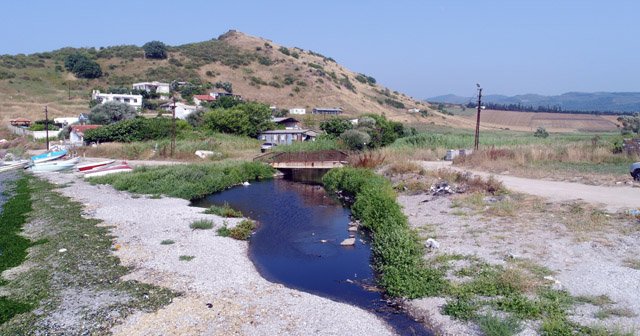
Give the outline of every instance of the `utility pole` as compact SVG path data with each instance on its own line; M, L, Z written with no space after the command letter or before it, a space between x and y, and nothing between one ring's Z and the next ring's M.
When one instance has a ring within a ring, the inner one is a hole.
M474 149L478 151L479 145L479 139L480 121L481 107L481 103L482 89L479 84L476 84L478 88L478 92L477 113L477 119L475 133Z
M49 143L48 130L49 126L48 117L48 109L46 105L44 110L45 114L45 122L46 146L47 152L49 149Z
M176 103L175 97L172 97L172 99L173 103L171 107L172 111L172 138L171 143L170 156L173 158L176 145L176 119L175 115Z
M71 100L70 85L70 83L72 82L68 81L68 100Z

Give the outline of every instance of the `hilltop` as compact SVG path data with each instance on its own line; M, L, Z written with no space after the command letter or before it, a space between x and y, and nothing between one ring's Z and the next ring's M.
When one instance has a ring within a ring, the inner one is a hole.
M428 103L416 100L406 95L380 85L373 76L357 73L345 68L331 58L309 50L278 45L272 41L232 30L214 39L207 41L169 47L167 59L145 59L143 47L131 45L94 48L64 48L53 51L24 55L0 55L0 119L5 121L16 117L43 118L42 107L46 104L52 117L76 114L87 111L91 90L95 88L124 87L130 88L132 83L143 81L187 81L198 83L230 82L233 86L233 91L248 100L253 100L283 108L303 107L309 111L315 107L341 107L347 117L367 113L383 114L392 119L406 121L428 120L415 113L410 115L408 109L417 108L426 111L429 107ZM64 69L64 61L67 56L79 51L97 62L102 69L103 76L96 79L78 79Z

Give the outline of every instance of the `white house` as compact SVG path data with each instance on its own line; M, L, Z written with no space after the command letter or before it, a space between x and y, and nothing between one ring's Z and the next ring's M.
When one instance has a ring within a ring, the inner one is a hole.
M134 83L133 85L133 89L139 90L143 90L149 92L154 89L155 89L157 93L164 93L169 94L170 92L170 84L168 83L163 83L155 81L151 82L146 82Z
M107 102L114 101L127 104L133 107L138 110L142 108L142 101L143 97L141 95L125 94L112 94L102 93L98 90L93 90L92 95L92 99L95 100L100 101L101 105Z
M79 117L61 117L57 118L54 118L54 124L71 125L79 122Z
M73 125L75 126L71 126L70 134L70 138L69 139L71 143L76 145L80 145L80 146L84 144L84 132L91 129L95 129L101 127L101 125Z
M198 106L192 105L188 105L180 102L176 102L175 105L175 114L176 118L185 120L187 116L194 112L198 110ZM163 104L161 107L168 111L172 110L173 103L169 103L167 104Z
M289 114L295 114L299 115L306 114L306 109L304 108L293 108L289 109Z

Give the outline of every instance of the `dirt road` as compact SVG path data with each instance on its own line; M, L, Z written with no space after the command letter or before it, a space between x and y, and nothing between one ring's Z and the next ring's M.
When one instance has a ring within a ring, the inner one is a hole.
M502 181L507 188L513 191L540 196L548 199L551 201L557 201L582 200L589 203L602 205L607 211L614 212L631 208L640 208L640 188L630 186L608 187L587 185L576 183L541 180L517 177L505 175L495 175L487 173L475 171L470 172L485 177L492 175ZM420 161L421 165L426 169L450 168L462 171L469 171L466 169L451 166L451 162L443 161Z

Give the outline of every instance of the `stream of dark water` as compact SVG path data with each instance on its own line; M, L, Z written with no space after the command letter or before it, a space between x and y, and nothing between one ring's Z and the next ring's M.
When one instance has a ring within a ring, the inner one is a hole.
M194 203L195 206L205 207L227 204L260 223L256 232L251 238L249 246L250 257L263 277L286 286L357 306L376 313L401 335L433 335L420 323L415 321L402 310L390 304L375 286L375 275L371 267L371 250L368 234L361 232L355 232L356 246L340 246L341 242L350 236L347 230L350 219L350 211L328 196L321 186L298 183L280 179L274 179L237 187L207 197Z

